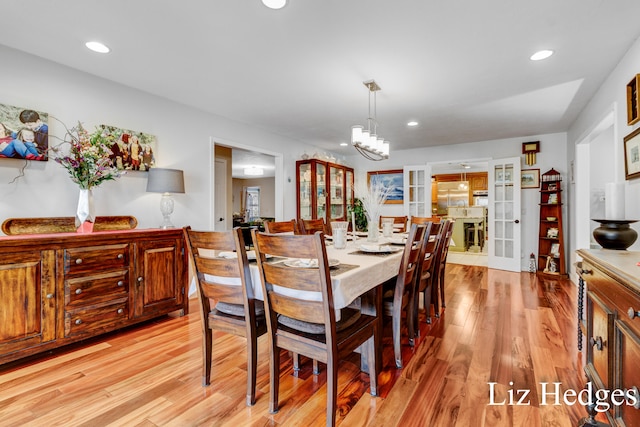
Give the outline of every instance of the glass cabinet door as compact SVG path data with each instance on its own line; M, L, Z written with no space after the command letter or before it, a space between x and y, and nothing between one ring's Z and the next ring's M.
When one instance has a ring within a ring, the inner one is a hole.
M344 169L333 166L329 166L330 175L329 178L330 191L329 195L330 199L330 209L327 221L346 218L345 207L345 180Z
M326 181L327 177L326 176L326 165L322 163L316 163L316 192L317 202L316 219L321 218L326 218L326 200L327 196Z
M313 191L311 169L311 163L304 163L299 165L298 170L298 178L299 188L298 192L299 202L299 217L303 219L312 219L313 210L312 212L313 201L312 199Z
M354 173L350 170L346 170L345 175L346 202L347 210L349 207L353 207L354 203ZM350 217L345 219L350 220Z

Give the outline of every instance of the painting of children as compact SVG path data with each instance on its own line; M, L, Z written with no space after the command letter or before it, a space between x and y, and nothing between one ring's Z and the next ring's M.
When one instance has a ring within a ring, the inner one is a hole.
M154 153L156 149L156 139L154 135L148 134L142 132L118 128L118 127L106 125L100 125L111 137L116 142L111 148L112 153L111 158L113 163L119 170L136 171L148 171L151 167L155 166L155 160Z
M48 160L48 151L49 147L48 136L48 114L31 109L0 104L0 158L10 158L43 161Z

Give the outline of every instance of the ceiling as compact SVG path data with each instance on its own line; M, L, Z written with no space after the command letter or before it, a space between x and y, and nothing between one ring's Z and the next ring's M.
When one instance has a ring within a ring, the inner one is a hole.
M258 0L64 0L3 0L0 42L5 45L157 95L343 155L355 153L352 147L339 147L340 142L349 142L351 125L366 125L369 93L363 82L374 78L382 90L377 93L378 134L391 142L391 151L404 149L565 131L640 33L640 0L437 1L431 0L292 0L281 10L269 10ZM89 40L100 40L113 50L105 56L90 52L83 45ZM554 49L555 55L543 61L531 62L528 56L540 49ZM420 122L416 127L405 126L410 119Z

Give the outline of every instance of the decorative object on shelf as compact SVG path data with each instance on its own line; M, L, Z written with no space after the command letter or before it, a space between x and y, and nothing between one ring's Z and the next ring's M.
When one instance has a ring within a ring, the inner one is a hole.
M91 134L78 122L77 126L70 129L65 126L65 136L62 143L50 149L55 153L60 153L62 144L70 144L69 153L55 156L54 160L65 168L69 174L72 181L79 185L80 191L76 213L76 226L79 232L91 232L95 221L95 214L92 191L91 190L106 181L113 180L121 175L114 165L111 158L112 152L111 147L115 144L113 138L102 129L98 128Z
M638 92L638 88L640 81L640 74L636 74L632 80L628 83L626 88L627 107L627 121L628 125L635 124L640 118L640 112Z
M533 141L531 142L526 142L522 143L522 152L525 156L525 163L529 166L536 164L536 153L541 152L539 147L540 141Z
M374 186L380 185L388 190L387 192L387 196L384 202L386 204L402 204L404 197L404 178L402 169L396 169L394 170L372 171L367 173L367 179L369 186L373 185Z
M628 135L624 137L624 148L625 170L625 179L628 180L640 177L640 127Z
M550 238L557 238L558 236L558 228L552 227L547 229L547 237Z
M160 205L160 209L163 216L163 221L158 228L164 229L175 228L171 222L170 217L174 210L174 201L171 193L185 193L183 171L175 169L153 168L149 172L146 192L156 192L163 193Z
M521 171L521 189L534 188L540 188L540 169L526 169Z
M361 184L360 183L356 189L356 196L362 201L362 205L364 209L367 220L367 240L371 242L377 242L379 237L378 224L382 206L385 202L390 192L390 188L385 186L380 183L372 183L366 187Z
M600 224L600 226L594 229L593 234L595 241L605 249L621 250L625 250L633 244L636 240L638 235L636 231L629 225L638 221L636 220L592 219Z
M557 194L552 194L554 193L550 194L549 195L547 203L552 204L557 204L558 202Z
M373 79L362 83L369 89L369 113L367 121L367 129L360 125L353 126L351 140L352 144L361 155L370 160L377 161L383 160L389 158L389 142L378 136L377 132L376 91L382 90ZM373 116L371 112L371 99L373 93Z
M543 174L542 177L542 182L558 182L562 180L561 174L553 168Z

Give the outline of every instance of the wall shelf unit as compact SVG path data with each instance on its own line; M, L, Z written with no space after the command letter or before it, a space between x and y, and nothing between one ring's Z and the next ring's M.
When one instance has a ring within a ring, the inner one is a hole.
M538 273L548 275L566 275L565 252L563 234L562 209L562 181L561 174L557 171L552 169L541 175L540 204L540 214L538 252Z

